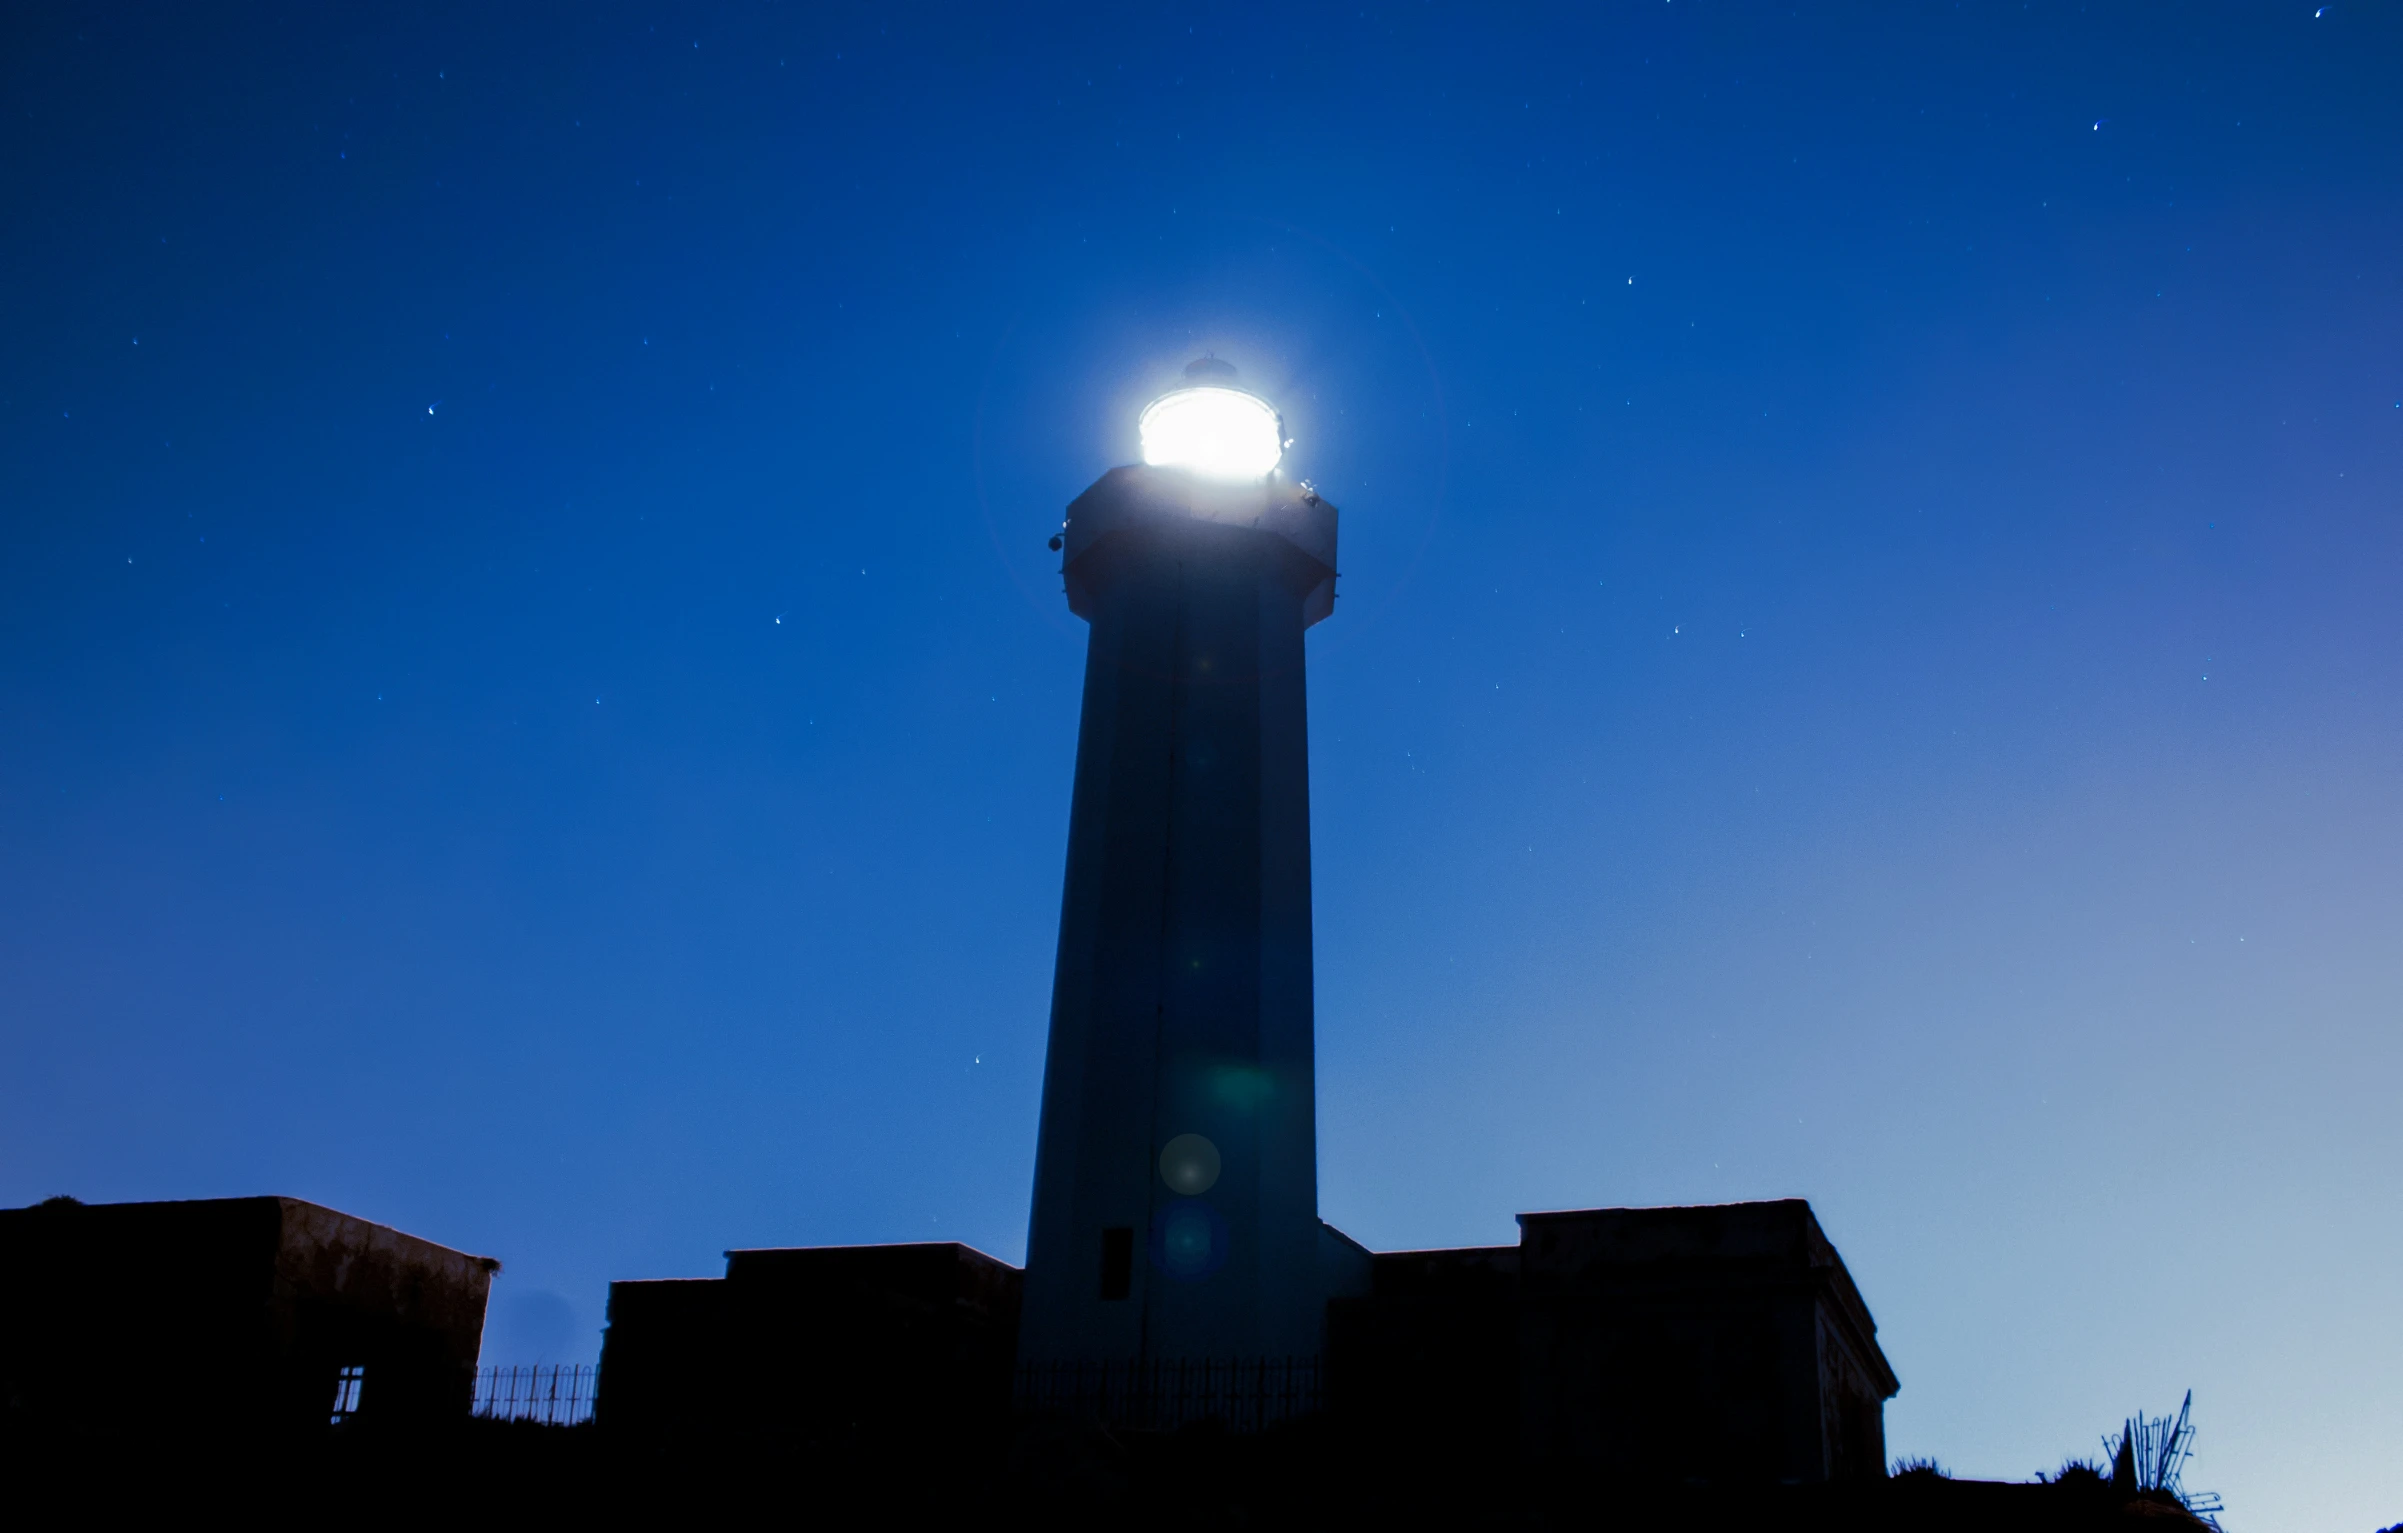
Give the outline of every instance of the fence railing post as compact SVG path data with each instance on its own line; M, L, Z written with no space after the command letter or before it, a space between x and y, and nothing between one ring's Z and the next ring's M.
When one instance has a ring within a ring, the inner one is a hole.
M583 1364L488 1365L477 1369L470 1410L477 1417L496 1420L521 1420L553 1425L576 1425L591 1419L597 1394L597 1365Z

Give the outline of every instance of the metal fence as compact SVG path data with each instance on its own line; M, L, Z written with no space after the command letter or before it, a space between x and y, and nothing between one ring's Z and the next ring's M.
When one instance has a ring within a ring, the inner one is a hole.
M598 1373L597 1365L538 1364L478 1367L473 1409L476 1416L490 1419L538 1422L553 1425L576 1425L592 1418Z
M1315 1356L1245 1359L1160 1359L1137 1362L1057 1361L1020 1364L1016 1384L1016 1405L1021 1413L1058 1414L1145 1429L1167 1429L1210 1421L1234 1430L1254 1430L1318 1413L1322 1405L1322 1364Z

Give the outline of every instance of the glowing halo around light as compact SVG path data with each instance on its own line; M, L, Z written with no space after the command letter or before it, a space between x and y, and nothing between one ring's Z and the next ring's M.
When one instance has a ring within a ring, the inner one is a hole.
M1263 399L1239 390L1220 387L1188 387L1162 395L1145 408L1139 420L1143 461L1149 465L1185 469L1208 477L1231 480L1261 479L1279 463L1285 446L1280 417Z

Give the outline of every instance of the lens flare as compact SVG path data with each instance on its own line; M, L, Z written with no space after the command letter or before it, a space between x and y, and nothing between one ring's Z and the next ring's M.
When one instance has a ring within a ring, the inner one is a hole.
M1163 1148L1159 1163L1162 1178L1177 1194L1195 1196L1207 1191L1216 1183L1221 1173L1222 1163L1220 1152L1211 1140L1199 1134L1187 1133L1171 1138Z
M1170 1277L1182 1281L1205 1278L1222 1269L1229 1255L1229 1234L1225 1219L1204 1200L1179 1198L1161 1216L1152 1231L1152 1255L1155 1265Z
M1244 480L1264 477L1278 464L1284 449L1281 421L1274 409L1255 395L1219 386L1177 389L1158 398L1145 408L1139 420L1143 460L1148 465L1180 468L1213 478Z

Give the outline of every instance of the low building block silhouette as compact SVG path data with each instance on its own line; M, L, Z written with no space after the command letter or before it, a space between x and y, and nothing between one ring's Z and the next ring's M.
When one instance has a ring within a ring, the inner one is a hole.
M1321 1415L1350 1438L1428 1467L1542 1467L1611 1482L1736 1486L1878 1478L1884 1474L1883 1402L1898 1389L1867 1308L1805 1201L1522 1214L1518 1246L1374 1254L1364 1293L1329 1301L1327 1353L1272 1366L1226 1358L1159 1358L1143 1374L1114 1370L1095 1388L1064 1390L1050 1358L1020 1363L1015 1403L1022 1415L1081 1417L1152 1429L1210 1421L1235 1429ZM998 1428L1009 1416L1021 1273L1014 1267L959 1244L732 1250L724 1278L613 1283L598 1413L605 1429L644 1432L795 1431L820 1438L973 1433Z
M604 1428L650 1431L797 1430L821 1434L974 1427L1006 1415L1023 1277L1019 1269L962 1244L916 1244L729 1250L723 1278L613 1282L595 1415Z
M0 1213L0 1418L13 1430L214 1432L314 1426L350 1420L402 1424L467 1417L490 1283L500 1264L299 1199L267 1197L87 1205L63 1199Z
M1616 1479L1718 1484L1807 1483L1884 1475L1883 1403L1899 1386L1876 1341L1874 1320L1804 1200L1712 1206L1589 1210L1521 1215L1518 1246L1379 1254L1371 1295L1331 1302L1329 1371L1335 1417L1418 1451L1504 1457Z

